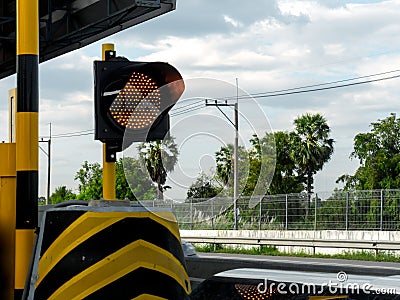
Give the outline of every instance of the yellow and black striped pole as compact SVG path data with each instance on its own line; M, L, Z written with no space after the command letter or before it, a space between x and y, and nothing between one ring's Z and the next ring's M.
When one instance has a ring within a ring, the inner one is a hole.
M16 296L23 291L33 247L35 233L34 232L37 226L38 206L38 113L39 109L38 82L39 27L38 0L17 0L17 102L16 125L16 238L16 267L15 282Z
M106 143L103 143L103 196L104 200L116 200L116 162L107 162L106 157ZM106 60L106 51L114 51L114 44L108 43L106 44L102 44L102 60Z

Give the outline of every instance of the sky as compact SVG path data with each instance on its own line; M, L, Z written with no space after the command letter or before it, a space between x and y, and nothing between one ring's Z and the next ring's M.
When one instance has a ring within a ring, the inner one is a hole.
M240 95L270 92L391 72L380 76L366 77L360 81L400 75L399 67L400 55L400 0L377 1L335 0L308 1L280 0L227 1L199 0L177 0L176 10L133 27L95 43L44 63L40 64L39 136L47 138L49 134L49 122L52 127L52 147L51 192L63 184L77 192L78 183L73 179L84 161L101 162L101 143L85 132L94 129L93 61L101 58L101 43L114 43L118 54L137 61L165 61L175 66L185 79L186 91L171 113L171 134L176 137L181 156L175 172L170 174L169 181L173 186L166 195L173 199L184 199L186 189L201 171L210 172L215 164L214 153L220 146L233 142L234 132L230 123L216 107L192 106L200 100L236 96L236 78ZM357 133L370 131L370 123L399 112L399 77L360 85L306 93L239 101L240 117L239 121L240 143L245 146L252 134L283 130L293 131L293 120L304 113L322 113L331 129L335 150L331 159L315 177L315 192L327 193L340 186L334 182L342 174L353 174L359 162L348 158L353 148L353 138ZM15 75L0 81L0 140L8 141L7 92L16 85ZM39 151L39 196L46 196L47 156ZM227 116L233 119L232 108L221 108ZM65 138L61 134L79 132L78 136ZM40 143L43 150L47 151L45 143ZM184 110L183 105L194 109Z

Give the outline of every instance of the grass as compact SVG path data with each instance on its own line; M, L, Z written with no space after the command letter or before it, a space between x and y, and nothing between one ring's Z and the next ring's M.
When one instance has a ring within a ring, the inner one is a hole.
M195 246L197 252L202 252L225 253L238 254L242 254L265 255L280 255L280 253L276 247L263 245L258 247L256 247L249 249L245 249L237 247L229 247L223 246L220 244L207 244L203 246Z
M283 252L279 251L276 246L270 246L266 245L258 246L252 248L246 249L239 247L232 247L226 246L219 244L206 244L201 246L195 246L197 252L203 252L221 253L240 254L262 255L279 256L307 257L312 258L333 258L337 259L358 260L370 261L385 262L400 262L400 255L390 252L385 251L381 251L376 254L375 251L346 251L340 254L331 254L333 255L325 254L311 254L304 252L297 252L293 253Z

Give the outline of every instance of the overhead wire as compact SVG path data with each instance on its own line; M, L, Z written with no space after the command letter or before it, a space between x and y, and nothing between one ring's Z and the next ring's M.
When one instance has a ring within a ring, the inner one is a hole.
M206 107L205 106L204 104L198 104L198 105L193 107L187 108L184 110L183 110L176 112L171 113L170 116L173 117L188 113L189 112L195 111ZM202 102L204 101L203 99Z
M357 85L370 83L380 81L392 79L400 77L400 75L396 75L382 78L374 79L352 83L347 84L337 85L339 83L351 81L373 77L385 75L400 72L400 68L396 70L388 71L379 73L362 76L330 82L308 85L292 88L263 92L244 95L239 96L238 99L264 98L271 97L311 92L339 88ZM216 100L223 101L236 99L236 96L226 97L216 98ZM328 85L332 85L333 84L337 84L329 87L310 89L311 88Z
M65 133L53 134L52 137L57 137L67 135L75 134L79 134L89 132L94 132L94 129L89 129L91 130L86 130L73 132Z
M333 86L311 89L296 91L286 92L267 95L251 95L244 97L240 98L243 100L244 99L259 98L264 98L280 96L289 95L319 91L334 89L346 87L353 86L370 83L381 81L398 78L400 77L400 75L396 75L394 76L388 77L359 82L352 83Z
M305 93L328 90L347 87L354 86L376 82L399 78L400 78L400 75L396 75L380 78L341 84L337 84L357 80L390 74L400 72L400 69L389 71L356 77L329 82L303 86L292 88L256 93L246 95L216 98L211 100L221 101L236 100L236 98L240 100L264 98L298 94ZM206 107L202 102L206 100L201 99L197 101L176 107L169 116L174 117L185 114L202 109ZM94 134L94 129L52 135L52 138L65 138L89 135ZM45 139L49 137L41 137ZM330 85L332 86L325 86Z
M177 110L181 110L183 108L195 105L201 103L205 102L204 101L204 99L203 99L190 103L183 105L179 105L180 103L178 102L178 106L174 107L173 110L175 113Z
M365 84L398 78L400 77L400 75L396 75L382 78L374 79L343 84L338 85L337 83L352 81L372 77L385 75L397 72L400 72L400 69L395 70L357 77L324 83L316 84L293 88L286 89L267 92L244 95L238 97L236 96L229 97L215 98L212 100L221 101L236 100L237 97L240 100L275 97L280 96L297 94L313 92L334 89ZM202 108L199 107L195 109L190 109L181 111L181 113L177 113L170 116L176 116L194 111ZM337 84L333 86L323 87L326 85L331 85L334 84Z
M93 131L94 132L90 132L78 134L74 134L62 136L51 137L55 139L60 138L68 138L73 137L84 136L91 135L95 132Z
M56 134L51 136L52 139L62 138L66 138L73 137L89 135L94 133L94 129L89 129L91 130L85 130L81 131L71 132ZM40 139L48 139L51 137L49 136L41 136Z

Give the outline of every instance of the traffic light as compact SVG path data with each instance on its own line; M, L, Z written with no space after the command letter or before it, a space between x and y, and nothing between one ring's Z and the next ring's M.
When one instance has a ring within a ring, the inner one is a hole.
M95 92L95 139L106 143L108 151L116 152L121 151L133 142L141 142L164 139L169 130L169 111L182 95L185 87L180 73L172 66L167 63L159 62L140 62L130 61L122 57L115 57L108 60L94 62Z

